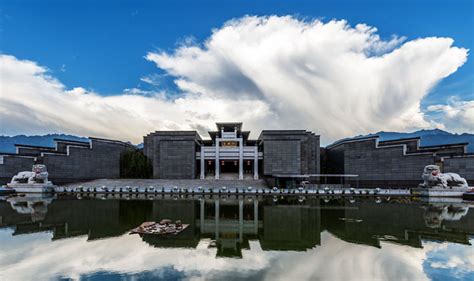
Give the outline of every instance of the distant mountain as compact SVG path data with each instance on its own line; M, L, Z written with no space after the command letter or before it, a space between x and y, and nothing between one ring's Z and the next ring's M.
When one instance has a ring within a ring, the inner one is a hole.
M421 137L420 144L422 146L440 145L444 144L463 143L469 143L468 148L467 147L469 153L474 153L474 134L462 133L464 134L456 134L448 132L438 129L434 129L430 130L421 130L410 133L390 132L386 132L382 131L374 134L365 135L367 136L378 135L381 141L388 140L417 137Z
M28 136L24 135L10 136L0 136L0 152L15 153L16 151L15 144L31 145L51 147L54 147L55 145L54 139L56 138L69 140L82 141L88 141L88 138L71 135L61 134L47 134L49 135L37 136Z
M434 129L432 130L421 130L410 133L390 132L386 132L382 131L374 134L370 134L365 136L379 135L381 141L386 140L390 140L415 137L421 137L421 146L425 146L458 143L469 143L467 152L474 153L474 134L462 133L464 134L454 134L438 129ZM24 135L10 136L0 136L0 152L15 153L16 151L14 144L32 145L53 147L55 146L54 139L56 138L80 141L88 141L88 138L78 136L62 134L47 134L49 135L37 136L28 136ZM143 148L143 143L137 145L138 148ZM356 137L363 137L362 135Z

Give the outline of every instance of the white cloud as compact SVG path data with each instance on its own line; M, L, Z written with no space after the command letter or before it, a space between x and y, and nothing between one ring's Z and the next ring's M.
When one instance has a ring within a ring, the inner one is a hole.
M470 132L474 132L474 100L463 101L456 97L449 98L448 104L442 104L432 105L427 108L427 112L435 112L440 113L445 126L449 127L451 130L462 133L467 131Z
M375 33L377 29L360 24L353 28L344 21L332 21L325 23L318 21L304 22L291 17L246 17L231 21L213 33L202 47L194 45L180 47L173 53L160 52L148 53L147 59L155 62L158 66L176 77L176 82L181 90L216 98L231 97L235 99L256 99L268 104L273 115L264 126L287 128L310 128L330 139L380 130L406 130L431 127L438 125L428 121L420 109L420 101L440 80L456 71L466 60L468 50L452 46L453 40L449 38L426 38L409 41L400 45L404 38L393 37L390 41L384 41Z
M73 134L88 135L140 142L143 135L158 129L199 129L201 133L212 127L215 121L243 121L246 128L253 131L253 138L263 128L309 129L322 135L323 141L328 142L339 138L381 130L410 130L444 125L427 119L420 107L420 102L440 80L456 71L466 60L468 50L452 46L453 40L449 38L426 38L409 41L395 36L385 42L376 33L376 28L361 24L351 27L344 21L332 21L325 23L318 21L301 21L289 16L273 17L245 17L227 22L223 27L214 30L211 36L200 46L188 41L178 46L173 53L150 53L145 57L174 78L181 93L174 98L165 93L144 93L139 89L130 88L119 95L105 97L81 88L69 90L57 80L49 76L47 69L33 62L6 55L0 55L1 74L0 119L3 134L64 132ZM159 83L150 76L141 80L147 83Z
M0 55L0 62L1 67L0 126L3 134L41 134L55 132L60 132L90 136L105 137L132 141L137 143L142 141L142 136L157 129L169 130L207 128L212 128L214 120L227 120L223 117L238 116L245 120L252 119L261 120L261 116L266 115L267 107L263 102L257 101L254 105L247 101L235 101L229 98L223 99L216 99L190 94L172 100L168 99L161 93L149 93L145 96L137 89L129 89L121 95L104 97L80 87L68 90L57 80L49 76L46 68L42 67L31 61L19 60L12 56ZM256 110L249 112L245 110L251 106Z

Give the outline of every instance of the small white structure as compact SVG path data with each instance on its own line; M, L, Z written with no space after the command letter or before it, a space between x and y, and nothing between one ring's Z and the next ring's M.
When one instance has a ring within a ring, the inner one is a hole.
M435 165L427 165L424 169L422 176L424 183L419 186L429 188L437 187L438 188L468 188L467 181L458 174L454 173L441 173L439 166Z
M26 171L20 172L12 178L11 182L7 184L7 188L13 189L17 192L22 193L42 193L53 192L54 186L51 181L48 180L48 173L45 165L37 164L33 166L31 172Z
M456 173L441 173L439 166L435 165L426 165L422 175L423 183L419 185L419 188L415 188L410 191L414 195L426 196L431 197L462 197L463 195L469 188L467 181Z

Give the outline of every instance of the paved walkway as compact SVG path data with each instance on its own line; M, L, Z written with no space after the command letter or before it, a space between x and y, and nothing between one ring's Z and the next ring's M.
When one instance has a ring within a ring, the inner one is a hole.
M155 179L100 179L98 180L64 185L74 187L83 186L101 186L114 187L119 186L142 187L147 187L151 186L158 187L172 187L176 186L180 188L192 188L201 186L204 187L209 187L213 188L227 186L225 187L245 188L249 186L256 188L262 188L267 187L266 183L262 180L245 179L243 180L228 180L224 179L220 180L207 179L203 180L198 179L192 180L177 180Z

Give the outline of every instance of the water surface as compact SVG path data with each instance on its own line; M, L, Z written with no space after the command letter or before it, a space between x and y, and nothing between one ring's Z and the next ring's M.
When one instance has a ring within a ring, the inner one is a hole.
M468 202L431 203L400 198L363 199L304 197L252 197L126 198L55 198L31 197L4 198L0 202L0 280L146 280L150 279L185 280L447 280L474 280L474 211ZM129 230L145 221L158 221L164 218L181 221L191 225L180 234L166 237L129 235Z

